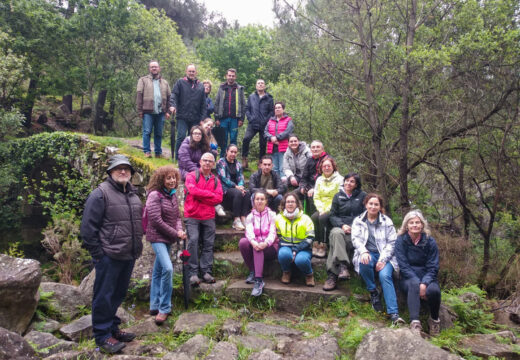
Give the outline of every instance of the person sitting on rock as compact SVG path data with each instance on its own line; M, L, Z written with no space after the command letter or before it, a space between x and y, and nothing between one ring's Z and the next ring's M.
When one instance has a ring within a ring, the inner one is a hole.
M291 281L291 267L293 263L305 276L306 285L311 287L315 286L314 276L311 261L312 254L311 249L314 238L314 225L309 216L305 215L302 209L302 205L297 195L293 193L288 193L283 198L280 205L280 212L276 217L276 223L277 233L280 240L280 248L278 252L278 260L282 269L282 275L281 282L288 285Z
M283 165L284 176L287 180L288 185L293 187L298 188L303 175L303 171L305 167L307 160L312 156L310 150L305 142L299 140L298 136L295 134L290 134L288 140L288 148L284 154Z
M178 169L171 165L159 167L153 174L147 187L148 194L146 204L146 210L148 222L146 232L146 240L151 243L155 255L155 259L151 281L150 298L150 315L156 315L155 321L159 326L166 320L171 311L173 267L170 257L171 245L179 239L186 239L186 235L183 229L176 193L177 187L180 182L180 174Z
M275 220L276 214L267 206L268 196L265 190L261 189L254 193L253 202L253 209L246 219L246 236L239 241L239 248L245 263L250 272L245 282L249 284L255 283L251 295L254 296L260 296L265 285L263 281L263 273L264 261L275 259L278 251L278 239L276 235L276 229Z
M439 254L437 245L434 239L430 234L428 223L420 211L412 210L405 215L396 241L395 252L400 271L400 288L407 296L407 302L411 321L410 326L411 330L419 334L422 330L419 314L421 300L427 301L430 311L430 316L428 322L430 335L437 336L440 332L439 312L441 300L441 293L437 278L439 267Z
M396 239L396 232L392 220L384 214L384 204L380 195L373 193L366 195L364 201L366 211L354 219L351 232L354 249L353 263L355 269L362 277L370 294L372 307L379 312L383 311L380 295L375 282L375 274L378 273L385 300L387 311L393 324L404 324L404 320L399 317L397 299L392 276L394 269L398 272L398 265L394 253L394 247Z
M178 164L182 180L185 180L186 176L188 173L200 168L200 160L202 155L206 152L210 151L209 139L206 136L205 132L201 126L196 125L191 128L189 138L184 139L178 151Z
M224 208L233 212L234 221L232 227L236 230L243 231L246 217L250 207L247 195L247 191L244 186L244 178L241 164L237 159L238 148L236 144L229 144L226 152L226 156L217 162L217 174L222 184L224 194L224 198L223 202Z
M249 182L249 197L251 197L257 190L262 189L266 190L268 197L268 205L273 211L277 211L282 197L286 190L286 186L276 172L273 171L273 161L271 155L264 155L261 160L259 170L251 175Z

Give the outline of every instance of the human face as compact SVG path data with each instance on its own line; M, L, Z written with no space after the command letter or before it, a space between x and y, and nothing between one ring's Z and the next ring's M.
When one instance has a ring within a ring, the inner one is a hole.
M188 79L193 80L195 79L197 73L196 69L194 65L189 65L186 69L186 75Z
M290 212L294 212L296 210L297 206L297 202L296 198L292 195L291 195L287 197L285 203L285 209Z
M357 185L356 181L354 177L350 177L344 180L344 189L346 193L350 195L356 187Z
M202 126L204 130L208 135L213 127L213 121L207 120L209 121L205 121Z
M256 83L256 90L261 93L264 92L266 87L265 82L264 80L258 79Z
M418 235L422 232L423 228L423 225L419 217L418 218L417 216L410 219L407 224L407 228L410 234L414 235Z
M176 187L177 183L177 181L174 173L171 173L167 174L164 180L164 187L169 191L170 191Z
M119 165L110 171L110 175L111 177L115 182L120 184L124 186L128 183L131 177L131 168L127 165Z
M202 138L202 132L198 129L194 129L192 133L192 137L193 141L198 142L200 142Z
M227 82L229 85L233 85L235 83L236 79L236 73L229 71L228 70L226 77Z
M211 87L209 83L204 83L203 86L204 84L205 93L208 94L211 92Z
M226 151L226 158L228 162L234 162L236 158L238 151L237 147L233 146Z
M155 75L159 74L160 72L160 67L158 63L159 62L150 62L149 66L149 70L150 74Z
M323 162L321 166L322 173L325 177L329 177L333 174L334 170L332 163L330 160L327 160Z
M267 203L267 199L265 195L262 193L256 193L254 199L254 205L255 209L259 212L262 212L265 208Z
M277 116L279 118L283 116L284 110L282 105L280 104L276 104L274 108L275 116Z
M289 148L294 152L296 152L297 151L299 146L299 142L298 138L293 136L289 138Z
M312 157L317 158L322 154L323 150L323 146L321 143L317 142L313 142L312 144L311 142L311 151Z
M261 167L262 173L265 175L269 174L272 170L273 164L271 160L269 159L264 159L263 161L262 159Z
M368 201L366 205L367 213L368 211L368 216L373 219L375 219L381 209L381 206L378 198L377 197L373 197L368 200Z
M207 155L203 155L200 161L201 169L203 173L208 174L210 173L212 169L215 162L215 161L212 155L210 154L205 154Z

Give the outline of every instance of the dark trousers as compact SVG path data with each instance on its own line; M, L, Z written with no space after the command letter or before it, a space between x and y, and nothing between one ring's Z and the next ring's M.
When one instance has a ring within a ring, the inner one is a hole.
M308 197L305 193L305 195L300 192L300 188L296 188L293 192L296 196L298 196L303 205L305 214L309 215L310 216L316 212L316 209L314 205L313 197Z
M247 203L250 202L250 198L248 196L248 191L243 195L241 191L235 188L231 188L224 194L223 201L223 205L225 209L233 212L233 217L247 216L251 208L251 205Z
M123 301L127 292L135 260L124 260L124 261L112 259L105 255L100 261L95 264L96 275L93 289L92 312L92 316L93 332L96 344L99 346L103 344L107 338L111 337L117 331L121 321L116 315L117 310Z
M174 154L173 149L175 149L175 159L179 160L178 159L178 151L183 141L186 137L190 130L193 126L198 124L186 121L185 119L177 119L176 136L175 136L174 122L171 122L172 126L170 138L171 139L172 159L174 158L173 155Z
M190 271L190 276L199 274L199 269L201 275L208 273L212 274L213 254L216 224L215 226L215 219L201 220L190 218L186 218L185 221L188 238L188 243L187 248L191 255L189 259L188 264ZM200 263L199 260L199 247L200 249Z
M259 129L255 129L249 124L244 135L243 141L242 156L247 158L249 153L249 147L250 143L254 136L258 133L259 135L259 160L266 154L266 147L267 141L265 137L263 136L264 128Z
M320 215L320 214L317 210L311 217L314 223L315 231L315 238L318 242L322 243L323 242L327 243L327 229L329 226L329 212L326 212Z
M400 286L402 292L407 295L407 303L410 317L410 321L415 320L419 320L419 315L421 302L420 293L420 281L417 279L401 279ZM441 293L439 285L437 282L432 282L427 287L426 292L427 302L430 309L430 314L433 320L439 319L439 312L441 300Z

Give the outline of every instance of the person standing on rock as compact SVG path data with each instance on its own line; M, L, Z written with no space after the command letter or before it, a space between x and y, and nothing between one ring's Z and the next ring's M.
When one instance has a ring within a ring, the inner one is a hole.
M156 157L162 157L162 135L164 124L164 117L170 118L170 112L168 109L168 101L171 91L168 82L161 77L160 72L160 67L158 61L151 61L149 64L149 74L139 79L137 85L137 91L136 102L138 115L142 120L143 132L142 130L143 146L143 151L146 157L151 157L150 139L152 131L154 132L154 149Z
M90 252L95 266L96 273L93 291L92 310L92 322L95 341L102 351L109 353L116 353L126 346L123 342L130 342L135 338L135 334L124 332L118 329L121 321L115 313L123 301L128 288L135 261L141 255L143 246L142 241L143 232L141 220L142 212L142 204L137 194L137 190L130 182L130 178L135 172L127 157L120 155L114 155L109 159L108 178L97 187L87 198L80 228L80 236L83 242L82 246Z
M275 115L269 119L264 130L264 136L267 141L267 153L272 156L274 165L274 172L278 173L280 178L284 178L283 165L284 154L288 147L288 138L294 129L294 124L291 117L288 116L285 112L285 104L279 100L274 106L274 111Z
M190 271L190 285L195 286L200 284L199 272L202 276L202 280L207 283L215 283L215 279L212 275L213 255L213 251L215 236L215 206L221 203L223 198L223 193L221 184L217 177L211 173L215 163L215 157L209 151L202 155L200 162L200 169L191 172L186 176L185 185L185 200L184 213L188 242L187 248L191 255L188 263ZM200 263L199 260L199 242L200 244Z
M192 126L197 125L206 118L207 110L205 89L203 84L196 78L197 72L196 68L194 64L189 64L186 69L186 76L178 80L174 86L171 94L169 111L176 115L177 122L176 126L177 133L175 137L175 121L171 120L171 142L172 158L178 159L178 151L183 141L186 137Z
M421 300L427 300L430 311L430 317L428 321L430 335L437 336L440 332L440 325L439 312L441 301L441 292L437 277L439 269L439 254L437 245L430 233L428 223L420 211L412 210L405 215L402 225L398 232L396 243L395 252L400 271L401 288L406 295L410 318L410 327L412 331L420 334L422 328L419 315Z
M180 182L180 171L172 165L167 165L159 168L153 173L147 188L148 194L146 204L146 210L148 222L145 239L151 243L155 255L150 292L150 315L156 315L155 322L159 325L165 322L171 311L171 306L173 270L173 265L170 258L171 245L180 239L186 240L186 235L182 226L182 221L176 194L177 187Z

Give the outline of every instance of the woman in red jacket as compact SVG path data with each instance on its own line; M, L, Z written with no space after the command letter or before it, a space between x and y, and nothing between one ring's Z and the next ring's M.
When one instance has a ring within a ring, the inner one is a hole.
M288 147L288 139L290 134L293 133L294 125L291 118L284 112L285 108L285 104L279 100L274 106L274 116L269 119L264 131L264 136L267 140L267 154L272 154L274 169L282 179L284 177L283 168L283 160L284 154Z
M170 257L171 244L178 239L187 239L183 228L176 195L176 190L180 180L180 171L171 165L167 165L159 168L154 172L147 187L148 194L146 204L148 223L146 231L146 238L151 244L156 256L152 276L150 295L150 314L156 315L155 322L160 325L166 320L171 311L173 266Z

